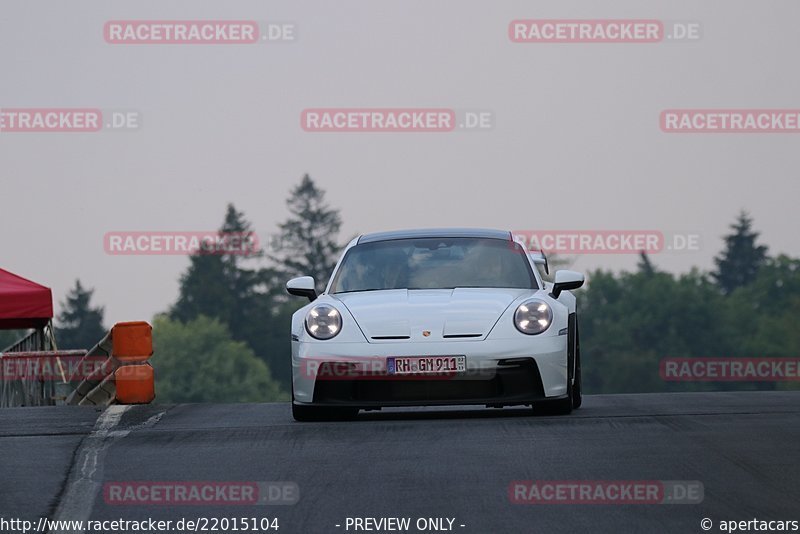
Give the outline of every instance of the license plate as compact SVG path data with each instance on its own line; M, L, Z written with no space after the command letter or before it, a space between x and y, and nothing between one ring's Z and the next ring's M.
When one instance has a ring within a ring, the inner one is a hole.
M431 374L461 372L466 371L466 356L436 356L434 357L393 357L387 358L387 370L388 374L396 375L417 374Z

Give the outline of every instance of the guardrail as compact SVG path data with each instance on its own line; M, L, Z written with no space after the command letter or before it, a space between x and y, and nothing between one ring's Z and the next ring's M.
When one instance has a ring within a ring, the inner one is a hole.
M153 353L152 342L152 328L147 322L118 322L101 341L86 353L85 358L105 358L93 373L82 378L75 389L66 399L66 404L75 405L146 404L155 399L154 380L154 371L148 360Z
M31 351L0 353L0 407L21 406L36 406L58 404L63 404L70 387L68 379L73 371L74 362L82 360L86 353L84 349L69 351Z
M152 402L155 398L154 371L148 360L153 355L152 340L152 327L146 322L119 322L93 347L87 351L26 351L0 354L0 407L15 406L34 406L60 404L79 405L144 404Z
M43 327L31 330L27 335L8 347L0 350L0 353L11 353L37 351L42 351L55 350L56 348L53 331L52 323L49 323Z

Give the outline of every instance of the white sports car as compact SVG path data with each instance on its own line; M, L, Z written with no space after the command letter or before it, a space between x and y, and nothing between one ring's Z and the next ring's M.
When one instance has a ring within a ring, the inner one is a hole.
M293 417L299 421L355 418L360 409L371 410L384 407L476 404L491 407L529 405L535 413L567 414L581 405L581 367L575 297L568 291L583 286L583 274L562 270L556 273L553 283L544 283L536 265L548 267L543 253L527 253L508 231L477 229L438 229L385 232L359 236L346 246L322 295L316 295L314 278L307 276L291 279L286 285L289 294L307 297L311 302L292 315Z

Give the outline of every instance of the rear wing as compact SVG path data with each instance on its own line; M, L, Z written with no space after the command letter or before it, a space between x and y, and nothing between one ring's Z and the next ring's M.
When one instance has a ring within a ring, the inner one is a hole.
M543 251L532 251L527 253L535 265L543 265L545 273L549 275L549 266L547 258Z

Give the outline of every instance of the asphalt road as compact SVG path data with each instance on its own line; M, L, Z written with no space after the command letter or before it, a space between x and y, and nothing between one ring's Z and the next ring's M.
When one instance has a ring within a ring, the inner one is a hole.
M800 520L800 391L587 396L581 409L567 417L531 417L521 410L399 410L361 415L357 421L341 423L294 423L286 404L140 406L102 414L93 408L19 408L0 410L0 518L118 520L224 518L278 518L279 533L398 532L347 528L347 518L410 517L410 532L417 532L417 518L450 518L453 532L703 532L699 523L706 517L714 522L711 532L719 532L719 520ZM556 481L693 481L703 484L702 502L693 504L513 504L509 498L510 483L521 480ZM299 488L299 501L291 505L217 505L109 504L104 493L108 483L176 481L213 482L280 481Z

